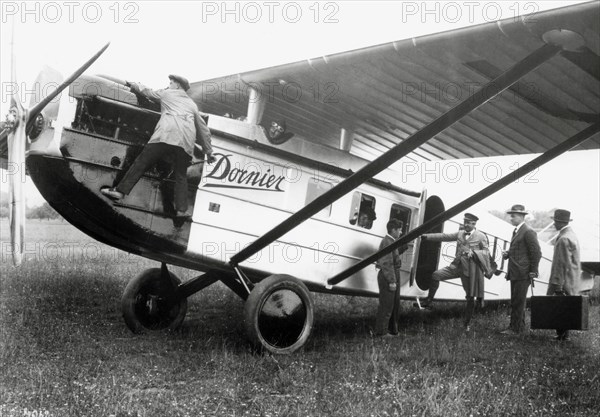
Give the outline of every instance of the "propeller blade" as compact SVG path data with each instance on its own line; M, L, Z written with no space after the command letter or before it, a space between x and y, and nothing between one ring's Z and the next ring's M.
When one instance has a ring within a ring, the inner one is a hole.
M34 108L30 109L27 121L27 131L31 128L37 116L41 111L47 105L66 88L74 81L101 56L111 43L109 42L68 78L54 91L37 104Z
M48 95L49 87L53 87L58 88L63 83L64 78L60 72L46 65L38 75L34 83L33 94L30 101L29 108L31 109L43 101ZM58 115L59 103L59 97L52 101L42 110L46 119L56 120Z
M11 45L11 80L14 90L11 95L11 107L7 119L7 125L3 130L2 134L8 133L7 141L9 192L9 221L11 236L11 249L14 266L21 265L24 246L24 235L25 203L23 199L25 160L25 155L27 139L26 134L26 122L28 113L23 106L16 88L17 84L14 39L14 23L13 21Z
M13 264L17 266L21 264L24 247L25 211L24 189L25 167L25 153L27 140L26 133L26 127L27 111L17 111L17 115L18 123L16 127L8 136L8 159L9 201L10 207L9 216L9 220L11 235L11 248L13 260Z
M19 113L24 113L24 108L19 96L17 86L16 67L16 63L14 43L14 23L12 28L11 51L11 83L14 90L11 95L11 108L16 107Z

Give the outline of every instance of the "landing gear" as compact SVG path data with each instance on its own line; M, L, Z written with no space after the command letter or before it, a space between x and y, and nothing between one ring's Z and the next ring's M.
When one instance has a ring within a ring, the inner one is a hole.
M255 345L275 354L290 354L302 347L309 338L313 324L313 303L308 289L300 280L288 275L272 275L257 284L249 295L244 308L244 325L249 338Z
M164 267L148 269L129 282L122 297L122 311L125 322L132 332L140 333L146 330L160 330L164 329L173 330L179 327L185 318L187 307L187 298L176 300L175 295L175 289L181 281L174 274L169 272Z

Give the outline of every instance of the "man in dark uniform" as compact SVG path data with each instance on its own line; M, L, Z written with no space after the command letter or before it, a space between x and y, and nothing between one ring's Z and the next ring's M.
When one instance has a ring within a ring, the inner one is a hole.
M508 260L508 270L506 278L511 284L511 312L509 328L500 333L508 335L521 334L526 331L525 322L525 312L527 292L534 279L538 277L538 268L541 257L541 251L536 232L524 222L524 218L528 213L523 205L512 205L512 209L506 212L510 215L510 222L515 228L512 235L509 251L503 251L503 258Z
M434 272L431 279L428 297L422 304L423 307L430 307L438 290L440 281L459 278L465 291L467 303L465 317L465 330L469 331L475 305L475 297L483 306L484 290L484 272L477 261L476 256L484 260L489 260L488 240L486 235L475 228L479 217L469 213L464 214L463 229L457 232L448 234L442 233L424 234L421 238L433 241L456 241L456 250L455 257L450 265Z
M378 259L377 264L379 270L377 278L379 290L379 304L376 321L375 330L375 336L382 336L397 335L398 331L400 292L400 269L401 263L400 254L406 250L407 246L405 245ZM403 225L402 221L395 219L391 219L386 225L388 233L382 240L379 247L380 250L388 246L400 237L402 233Z

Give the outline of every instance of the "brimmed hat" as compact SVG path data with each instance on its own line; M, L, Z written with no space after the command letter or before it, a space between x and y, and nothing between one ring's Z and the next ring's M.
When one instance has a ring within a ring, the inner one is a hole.
M520 214L525 215L529 214L526 210L525 212L525 208L523 205L515 204L517 205L513 205L510 210L505 213L510 214Z
M186 91L190 88L190 85L188 80L182 76L170 74L168 78L179 83L183 90Z
M570 211L562 209L556 209L552 218L553 220L563 222L569 222L573 220L570 218L571 214Z
M473 221L478 221L479 219L478 217L470 213L465 213L464 216L464 220Z

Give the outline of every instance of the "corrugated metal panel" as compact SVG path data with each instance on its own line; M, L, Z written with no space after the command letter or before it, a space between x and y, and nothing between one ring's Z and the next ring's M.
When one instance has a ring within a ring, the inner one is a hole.
M567 29L579 33L586 40L586 47L579 52L564 52L525 77L513 87L455 124L409 156L414 160L432 160L542 152L583 129L600 114L600 81L598 73L600 38L600 2L594 2L536 14L534 18L510 19L445 33L385 44L193 84L191 94L203 111L219 114L232 113L235 117L245 115L248 107L243 93L249 84L268 96L262 123L266 126L271 120L286 119L288 130L306 139L338 147L341 127L355 132L352 153L373 159L429 123L492 79L543 45L542 34L551 29ZM600 144L598 135L582 145L584 149L597 148Z

